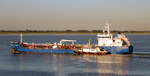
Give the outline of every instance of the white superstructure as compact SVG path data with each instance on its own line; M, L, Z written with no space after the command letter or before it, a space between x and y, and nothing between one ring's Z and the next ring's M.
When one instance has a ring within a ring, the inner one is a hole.
M106 24L104 29L103 30L103 34L97 34L98 44L98 46L123 46L122 43L123 45L123 40L122 42L121 38L113 38L112 34L110 34L110 24Z

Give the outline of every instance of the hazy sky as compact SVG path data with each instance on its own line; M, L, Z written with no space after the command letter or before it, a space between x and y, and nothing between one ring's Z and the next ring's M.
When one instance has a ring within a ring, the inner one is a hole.
M103 24L105 24L106 21L112 24L112 29L117 30L150 30L150 0L0 0L0 30L4 29L5 30L24 30L28 29L39 30L67 30L65 29L79 30L83 29L84 30L97 30L101 29Z

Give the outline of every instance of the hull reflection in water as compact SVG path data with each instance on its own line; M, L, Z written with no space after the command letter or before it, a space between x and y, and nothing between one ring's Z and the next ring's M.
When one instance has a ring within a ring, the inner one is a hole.
M129 71L128 71L130 60L130 56L126 55L125 56L119 55L107 55L103 56L91 55L83 55L77 56L71 55L73 56L68 55L69 59L68 62L70 63L65 62L66 58L64 55L60 55L60 57L56 57L59 59L53 61L58 61L55 64L60 66L55 66L55 68L59 69L58 71L58 75L67 76L65 75L70 76L100 76L102 75L107 76L107 75L111 76L122 75L120 76L124 75L123 76L129 75ZM65 72L64 70L65 68ZM67 65L69 66L66 66Z
M126 56L116 55L112 55L100 56L96 56L84 55L80 58L84 60L82 61L85 61L86 69L82 70L84 71L80 73L75 73L71 74L72 76L76 75L81 76L81 75L85 76L89 75L88 76L90 75L91 76L91 75L96 76L102 75L106 76L104 75L108 76L107 75L111 76L122 75L120 76L128 75L129 71L128 73L128 65L130 58L131 57Z

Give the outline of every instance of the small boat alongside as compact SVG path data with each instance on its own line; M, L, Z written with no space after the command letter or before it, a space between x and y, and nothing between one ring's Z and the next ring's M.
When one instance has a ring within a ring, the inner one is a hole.
M110 54L110 52L101 48L97 47L95 48L83 48L79 50L76 50L76 53L79 54L87 54L100 55L105 55Z

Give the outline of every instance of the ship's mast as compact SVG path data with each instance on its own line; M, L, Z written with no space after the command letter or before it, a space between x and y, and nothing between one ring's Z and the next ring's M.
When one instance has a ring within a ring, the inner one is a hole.
M110 24L107 24L107 34L110 35Z
M23 34L21 32L20 37L20 41L22 44L23 40Z
M110 36L110 24L107 23L106 22L105 27L103 31L104 35L106 31L108 36L109 34Z

